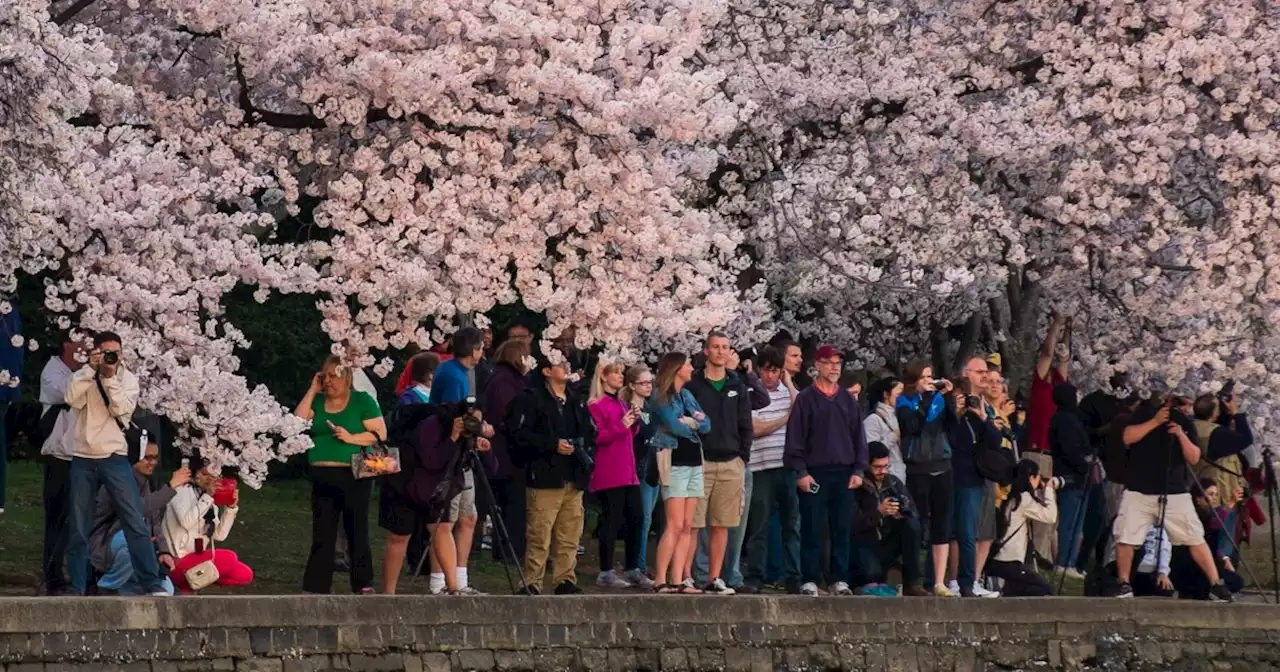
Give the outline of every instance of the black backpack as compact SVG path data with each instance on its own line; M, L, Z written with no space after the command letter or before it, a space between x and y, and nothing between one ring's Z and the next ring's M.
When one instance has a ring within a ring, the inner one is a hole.
M1003 486L1011 485L1016 477L1017 465L1013 452L1002 447L992 447L984 445L979 445L974 457L975 468L983 478Z
M399 404L386 414L385 421L387 429L386 445L399 448L400 471L386 479L387 484L399 492L406 493L408 485L412 480L418 466L419 430L421 423L435 415L439 409L436 405L427 403Z

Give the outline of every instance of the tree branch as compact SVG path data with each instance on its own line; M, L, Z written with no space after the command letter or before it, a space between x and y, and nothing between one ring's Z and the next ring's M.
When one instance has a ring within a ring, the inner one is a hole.
M77 0L71 5L51 18L51 22L58 26L64 25L92 4L97 0Z

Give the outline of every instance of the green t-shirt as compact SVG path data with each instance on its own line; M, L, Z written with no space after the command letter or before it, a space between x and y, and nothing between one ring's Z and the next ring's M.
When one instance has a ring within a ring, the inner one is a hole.
M359 451L360 447L344 443L337 439L328 425L329 421L354 434L365 432L364 421L381 417L380 409L376 400L366 393L353 390L345 408L335 413L327 412L324 407L325 400L323 394L318 394L313 398L312 408L314 415L311 428L311 432L314 445L308 452L308 463L327 462L349 462L354 454Z
M727 380L727 376L718 380L707 379L708 383L714 388L716 392L722 392L725 386Z

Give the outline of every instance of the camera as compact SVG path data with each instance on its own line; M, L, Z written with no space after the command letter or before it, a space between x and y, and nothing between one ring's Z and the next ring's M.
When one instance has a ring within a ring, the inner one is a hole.
M482 420L474 415L476 400L474 396L468 396L460 405L461 416L463 419L463 427L462 438L467 439L473 439L482 435L484 428L484 424Z
M102 360L104 364L113 366L119 363L119 353L116 351L104 351L102 354Z
M1227 381L1219 392L1218 394L1218 398L1221 403L1225 405L1232 397L1234 393L1235 382L1233 379Z
M979 408L983 405L979 397L975 395L966 395L966 403L967 407L973 409Z
M942 388L947 382L946 378L936 378L931 381L935 388Z
M594 457L587 451L584 439L580 437L566 440L572 445L574 450L573 454L579 463L586 471L591 472L594 468Z
M1065 479L1062 477L1054 477L1048 480L1049 485L1056 491L1062 489L1065 485Z

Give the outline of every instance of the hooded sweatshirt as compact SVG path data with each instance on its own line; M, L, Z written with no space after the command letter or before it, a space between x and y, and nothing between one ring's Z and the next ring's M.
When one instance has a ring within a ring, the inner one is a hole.
M1093 456L1093 449L1088 432L1078 410L1077 390L1070 382L1063 382L1055 386L1052 393L1052 400L1057 409L1050 420L1048 438L1053 461L1054 475L1064 477L1067 487L1083 487L1087 478L1091 460Z
M136 377L121 365L114 376L101 379L102 389L110 398L109 408L95 382L95 372L87 365L74 374L67 388L66 403L73 409L78 410L71 442L73 455L80 458L103 459L116 455L128 456L128 448L121 424L128 425L136 407L139 395L139 385Z

